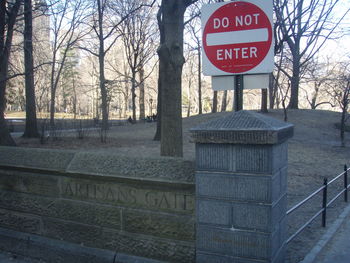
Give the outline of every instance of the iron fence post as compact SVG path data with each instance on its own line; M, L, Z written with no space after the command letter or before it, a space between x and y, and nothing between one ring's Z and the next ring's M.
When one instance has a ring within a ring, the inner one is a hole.
M323 201L322 208L323 206L322 219L322 227L326 227L326 216L327 210L326 212L327 208L327 191L328 179L326 178L324 178L324 182L323 197Z
M348 188L347 190L348 182L347 166L345 163L344 168L344 186L345 190L344 195L344 201L347 202L348 202Z

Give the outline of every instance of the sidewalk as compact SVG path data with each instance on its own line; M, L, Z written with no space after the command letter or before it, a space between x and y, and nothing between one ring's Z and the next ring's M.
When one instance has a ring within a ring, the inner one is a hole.
M299 263L350 263L350 205L348 205L342 213L334 223L330 225L327 231L321 239L304 259L304 260Z
M335 235L324 248L320 254L316 258L314 262L321 263L350 263L350 216L348 215L343 223L336 232Z
M16 257L13 256L9 253L0 251L0 263L36 263L39 261L34 261L30 259L16 256Z

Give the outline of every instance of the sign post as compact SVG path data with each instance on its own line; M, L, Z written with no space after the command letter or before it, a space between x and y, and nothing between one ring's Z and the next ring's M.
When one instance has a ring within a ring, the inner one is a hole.
M234 106L233 104L234 111L239 111L243 109L243 83L244 85L243 79L243 75L241 74L239 75L235 75L234 92L234 101L233 99Z

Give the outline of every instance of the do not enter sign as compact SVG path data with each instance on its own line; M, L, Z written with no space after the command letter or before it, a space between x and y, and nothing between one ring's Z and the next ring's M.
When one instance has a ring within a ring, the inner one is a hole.
M273 66L273 54L272 45L273 41L272 24L272 1L268 0L252 0L248 1L236 1L227 3L213 4L204 6L202 10L203 48L204 52L203 57L203 71L205 75L225 75L255 73L265 73L272 72Z

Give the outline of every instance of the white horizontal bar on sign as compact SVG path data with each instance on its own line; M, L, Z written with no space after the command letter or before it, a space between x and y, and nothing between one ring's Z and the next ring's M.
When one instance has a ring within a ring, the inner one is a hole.
M267 41L268 39L268 32L267 28L261 28L259 29L244 30L236 31L230 31L226 32L214 33L207 34L207 46L225 45L230 44L236 44L247 43L258 42Z

